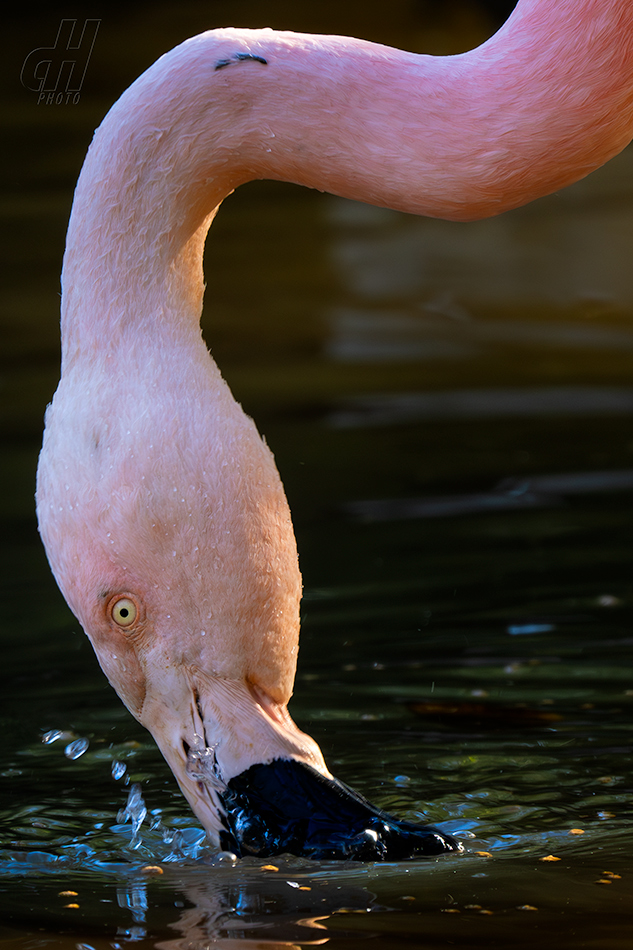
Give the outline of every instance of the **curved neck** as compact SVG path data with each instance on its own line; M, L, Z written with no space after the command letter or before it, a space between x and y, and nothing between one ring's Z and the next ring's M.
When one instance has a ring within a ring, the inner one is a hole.
M79 181L69 228L63 278L63 335L65 367L94 340L95 328L77 318L88 311L99 315L99 343L124 341L128 327L173 325L170 314L177 314L181 335L197 338L203 288L202 253L205 236L217 205L239 184L258 178L283 179L343 196L420 214L463 220L496 214L551 192L584 176L621 150L633 136L633 4L626 0L522 0L497 35L474 51L449 58L416 55L354 39L262 31L218 30L191 39L156 62L117 102L96 133Z

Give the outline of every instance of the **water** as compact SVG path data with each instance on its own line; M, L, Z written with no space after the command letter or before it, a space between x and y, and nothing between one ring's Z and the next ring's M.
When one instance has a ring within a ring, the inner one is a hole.
M633 656L631 561L633 460L631 152L566 192L494 221L461 226L409 218L280 185L258 184L240 189L219 213L208 247L205 333L228 381L275 451L293 510L306 589L300 661L292 714L321 744L332 772L395 815L437 824L462 838L465 854L416 864L373 866L243 860L211 852L158 752L108 686L85 639L54 587L35 531L32 492L43 409L57 382L58 271L71 190L92 129L112 98L159 52L213 21L217 11L175 11L159 5L141 32L136 14L115 11L104 20L87 80L92 83L77 111L39 112L15 80L26 51L50 41L31 21L14 21L15 50L2 65L17 91L2 108L17 145L5 158L6 273L2 285L1 473L2 735L0 761L0 938L23 950L36 946L107 948L312 945L320 942L350 948L371 938L381 946L531 946L616 948L630 943ZM453 39L474 40L485 15L474 5L392 9L351 4L338 11L306 3L302 21L273 4L235 7L226 2L216 20L362 34L440 51ZM85 749L78 759L64 755L67 746ZM205 769L204 748L191 767Z

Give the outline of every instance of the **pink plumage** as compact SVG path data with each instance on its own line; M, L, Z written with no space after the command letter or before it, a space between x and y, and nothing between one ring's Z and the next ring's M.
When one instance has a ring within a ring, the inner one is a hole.
M48 414L38 476L38 515L41 533L56 580L96 649L102 668L132 713L152 732L192 807L217 844L225 827L222 789L252 766L281 759L299 761L331 778L316 742L298 730L285 710L292 691L298 646L301 585L290 515L273 457L228 390L199 335L203 291L202 250L217 205L238 185L255 178L279 179L419 214L466 220L499 213L569 184L614 156L633 136L633 4L628 0L522 0L498 34L473 52L447 58L416 55L350 38L225 29L196 36L161 58L127 90L97 130L77 186L63 267L62 378Z

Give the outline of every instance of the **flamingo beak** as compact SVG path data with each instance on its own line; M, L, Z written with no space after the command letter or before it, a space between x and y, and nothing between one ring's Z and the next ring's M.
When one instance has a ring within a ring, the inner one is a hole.
M297 728L284 708L270 708L249 686L215 678L191 668L181 680L188 682L180 703L173 703L174 691L161 693L170 698L169 706L162 700L145 704L141 721L150 729L190 805L216 846L240 856L251 855L264 858L285 853L318 859L347 859L365 861L404 860L462 850L456 840L436 829L398 820L373 806L361 796L329 774L316 743Z

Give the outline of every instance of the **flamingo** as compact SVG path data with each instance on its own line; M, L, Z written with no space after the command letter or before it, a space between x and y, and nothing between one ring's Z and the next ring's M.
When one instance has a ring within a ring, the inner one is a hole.
M297 660L301 583L290 513L271 453L228 389L199 335L203 290L202 251L208 229L222 200L248 179L273 178L404 211L464 221L497 214L578 180L619 152L633 136L633 4L628 0L520 0L512 15L494 36L474 51L446 58L412 54L352 38L224 28L193 37L159 59L118 99L95 134L75 191L63 268L61 381L48 411L38 472L37 509L41 535L59 588L93 644L102 669L130 712L150 730L213 845L242 854L270 855L283 851L314 857L389 859L455 850L458 843L436 829L397 822L332 777L316 742L297 728L287 711Z

